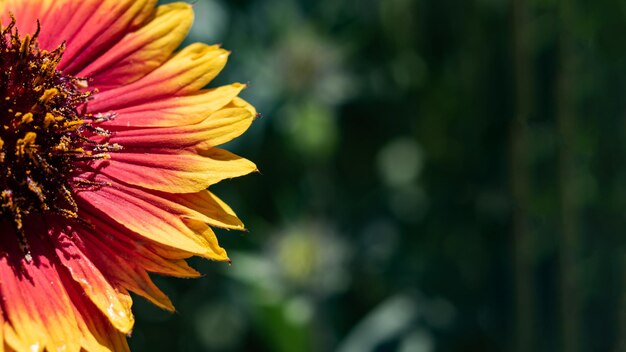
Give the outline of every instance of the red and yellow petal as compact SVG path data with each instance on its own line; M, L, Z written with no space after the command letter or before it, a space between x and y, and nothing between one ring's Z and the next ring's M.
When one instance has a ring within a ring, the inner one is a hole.
M135 105L148 103L168 97L177 96L183 96L196 93L200 89L207 85L224 67L229 53L218 46L209 46L204 44L196 43L186 47L176 54L165 63L144 77L133 83L104 91L98 94L88 105L88 111L94 113L103 113L116 110Z
M110 160L105 160L94 163L93 168L102 174L119 181L149 189L175 193L188 193L197 192L223 180L245 175L257 170L256 165L248 160L224 150L216 148L212 148L199 154L183 153L169 154L144 151L111 153Z
M130 128L153 127L175 127L189 125L198 123L202 121L207 117L233 101L246 85L235 83L234 84L206 90L202 90L197 93L180 97L167 97L149 102L115 110L115 118L101 124L105 128L110 128L121 127Z
M175 248L214 260L224 261L228 260L223 249L216 242L209 242L197 228L190 228L183 216L193 212L188 208L143 189L126 185L101 176L96 176L95 180L99 182L107 182L111 185L94 190L86 190L77 194L79 205L91 214L99 214L104 218L109 218L129 230L165 246ZM123 207L117 206L124 203Z
M89 77L91 81L90 85L95 86L101 91L120 85L132 83L158 67L166 61L183 40L190 28L193 21L193 12L190 5L185 3L173 3L158 7L154 17L147 24L136 31L127 34L104 55L97 58L79 73L79 77ZM138 61L142 65L137 65Z
M10 15L13 15L20 24L20 31L24 33L34 34L37 28L37 20L41 21L45 14L49 13L51 8L54 4L54 0L27 1L21 0L0 0L0 20L3 25L7 25L11 20Z
M92 229L80 228L74 228L82 240L80 245L83 251L98 251L98 248L106 247L111 249L114 255L122 261L138 265L149 272L184 278L191 278L200 276L199 272L188 266L185 260L194 254L177 248L162 245L145 237L129 231L121 225L114 222L102 220L100 214L94 215L85 213L93 227Z
M128 349L124 334L114 329L109 318L100 313L86 297L77 282L71 280L68 270L55 254L50 239L46 237L48 231L42 218L26 225L30 250L33 260L27 261L17 243L17 235L11 232L10 227L3 227L3 235L0 239L3 251L0 257L0 293L3 297L1 307L7 319L3 323L4 342L12 349L19 351L28 350L32 351L49 350L78 351L82 348L95 351L123 351Z
M80 347L80 334L75 328L77 323L72 307L72 303L64 287L58 271L59 267L54 261L49 249L45 247L37 237L43 235L39 233L35 236L30 236L29 241L34 260L29 262L23 258L23 254L17 243L17 236L2 236L2 247L13 255L4 255L0 260L0 293L5 300L3 308L15 334L14 343L20 344L12 347L18 350L28 349L37 351L46 348L53 350L65 349L69 351L78 351Z
M73 303L73 308L77 324L76 328L81 333L80 343L83 349L87 351L96 351L100 352L121 351L119 352L129 351L126 335L115 329L108 319L88 300L76 286L71 284L67 278L65 279L68 291Z
M123 333L127 334L131 332L134 323L134 319L131 310L132 300L127 294L120 292L114 288L100 270L94 264L88 256L75 244L76 238L71 239L67 229L54 229L52 234L54 241L56 253L61 263L68 269L71 276L80 286L84 292L94 304L109 320L114 327Z
M212 226L228 229L237 230L244 230L245 228L243 224L232 209L224 202L208 190L204 190L196 193L178 194L170 194L166 196L172 200L194 211L193 212L182 216L204 222Z
M125 153L177 154L186 151L190 153L197 153L225 143L237 137L246 131L252 123L254 116L246 108L225 108L214 113L199 123L195 124L176 127L127 129L110 129L114 132L113 137L109 138L108 142L123 145Z
M127 33L132 32L143 26L155 13L156 0L62 0L56 2L52 10L47 14L50 21L42 22L42 47L47 48L53 48L60 44L59 39L67 41L67 47L59 68L66 73L76 75L91 62L105 53L122 39ZM67 6L74 6L79 3L80 13L68 11ZM44 40L50 37L50 44L46 47Z
M37 20L41 25L41 31L38 39L41 47L50 51L65 42L67 46L59 69L69 74L76 74L89 63L106 52L124 37L127 33L132 32L143 26L150 18L154 16L156 0L44 0L35 1L14 0L7 0L0 4L3 16L3 23L8 23L8 14L12 13L16 18L21 33L34 33L37 28Z
M100 248L96 250L92 247L93 250L88 253L95 263L105 271L108 275L107 279L117 286L120 291L122 289L131 291L147 299L154 304L163 309L174 311L175 309L171 301L153 282L146 271L135 263L131 263L121 260L110 248Z

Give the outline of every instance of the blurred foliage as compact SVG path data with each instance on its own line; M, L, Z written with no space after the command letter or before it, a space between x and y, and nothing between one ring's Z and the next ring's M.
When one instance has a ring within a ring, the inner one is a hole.
M620 1L496 0L453 1L449 0L196 0L196 21L188 41L219 43L233 51L228 65L212 86L238 81L250 84L243 94L263 114L246 133L227 147L257 163L262 173L217 184L213 190L227 201L246 223L250 233L217 232L234 261L231 266L198 260L191 263L207 276L199 280L156 278L179 309L173 316L136 299L137 325L130 342L134 351L399 351L403 352L531 350L538 351L620 351L626 348L625 242L626 174L625 124L626 46L620 36L626 28L626 5ZM521 180L521 192L512 191L514 180ZM519 153L513 153L512 141L521 141ZM524 237L528 250L519 245Z

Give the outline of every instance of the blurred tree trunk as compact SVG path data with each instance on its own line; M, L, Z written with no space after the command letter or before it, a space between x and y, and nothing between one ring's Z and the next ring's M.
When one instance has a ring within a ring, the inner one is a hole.
M529 228L530 174L528 151L528 121L533 109L533 66L531 50L531 30L529 20L529 10L527 0L512 0L512 6L513 42L515 90L515 115L510 126L511 142L510 170L511 174L511 190L514 203L512 237L514 256L514 283L515 305L514 340L515 350L519 352L530 351L534 348L534 284L532 249L533 242L531 232Z
M562 344L562 352L575 352L579 350L580 322L580 289L578 273L578 258L580 249L578 225L579 208L576 183L575 147L576 141L576 117L575 112L576 100L574 94L575 70L575 54L573 50L572 35L571 31L574 27L573 20L573 5L571 1L561 0L559 4L558 12L559 52L556 93L559 150L560 234L558 243L559 249L560 281L560 313Z
M622 256L618 262L620 266L621 280L621 284L620 288L622 293L618 302L618 306L617 313L618 314L617 335L613 350L615 352L621 352L626 351L626 277L624 272L624 268L626 268L626 255L622 255Z

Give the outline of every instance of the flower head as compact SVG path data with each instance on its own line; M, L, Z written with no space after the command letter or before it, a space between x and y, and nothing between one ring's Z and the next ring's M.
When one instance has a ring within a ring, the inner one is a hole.
M217 46L193 44L175 53L191 25L193 14L189 4L175 3L156 7L157 0L0 0L0 171L0 344L14 350L121 351L129 349L124 335L130 333L134 322L129 291L141 295L160 307L173 311L172 302L150 281L149 272L186 278L200 275L184 262L192 255L225 262L229 259L210 228L243 229L243 224L225 203L206 189L224 179L240 176L256 170L254 163L216 147L244 133L256 115L254 108L237 96L245 85L235 84L209 89L203 89L225 65L229 53Z

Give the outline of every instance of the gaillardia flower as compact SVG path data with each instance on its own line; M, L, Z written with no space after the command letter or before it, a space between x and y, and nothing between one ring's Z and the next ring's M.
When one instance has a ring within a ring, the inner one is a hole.
M134 324L129 291L144 297L163 309L174 310L171 302L151 281L149 273L196 278L199 274L184 262L193 255L223 262L229 260L211 228L244 229L241 222L226 204L207 190L209 186L223 180L256 171L254 163L216 147L244 133L256 116L255 109L237 96L245 85L233 84L210 89L203 88L223 69L229 53L217 46L193 44L176 51L191 26L193 14L189 4L175 3L157 7L156 0L0 0L0 350L26 351L127 351L126 338Z

